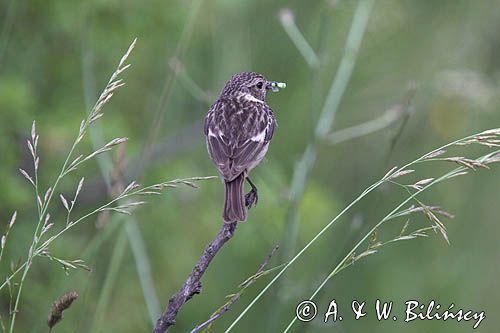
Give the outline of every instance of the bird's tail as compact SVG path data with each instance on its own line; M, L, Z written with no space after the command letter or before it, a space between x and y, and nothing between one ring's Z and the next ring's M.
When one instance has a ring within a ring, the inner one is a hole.
M240 221L246 221L247 217L247 209L245 205L244 191L243 187L246 174L242 173L233 180L229 182L225 181L225 196L223 216L224 222L229 223Z

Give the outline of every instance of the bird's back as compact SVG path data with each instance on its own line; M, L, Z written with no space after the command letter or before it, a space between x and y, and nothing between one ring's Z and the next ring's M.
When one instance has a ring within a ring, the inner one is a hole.
M274 126L275 120L272 111L268 105L260 101L255 101L231 96L229 97L223 97L216 101L209 111L205 124L205 133L208 137L211 134L220 137L225 145L231 150L227 153L229 158L233 157L236 148L241 146L247 141L253 138L257 140L269 141L274 130Z

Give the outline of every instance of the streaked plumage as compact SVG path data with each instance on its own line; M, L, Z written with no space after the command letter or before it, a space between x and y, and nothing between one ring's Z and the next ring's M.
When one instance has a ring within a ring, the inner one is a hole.
M225 184L225 200L223 217L225 222L245 221L247 217L247 206L251 206L254 200L250 197L245 198L243 191L244 181L250 171L260 163L267 152L269 143L273 136L276 125L276 121L271 108L265 103L266 90L271 89L268 81L261 75L251 72L244 72L235 75L227 82L220 96L209 110L205 120L204 132L207 137L207 146L209 154L217 168ZM250 181L256 200L257 198L257 191Z

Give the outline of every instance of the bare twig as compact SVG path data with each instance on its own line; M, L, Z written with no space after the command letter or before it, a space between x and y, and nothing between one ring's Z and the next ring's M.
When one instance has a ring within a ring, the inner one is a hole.
M200 293L202 288L200 280L211 262L223 245L232 238L237 226L237 222L233 223L224 223L213 241L211 241L204 250L198 261L184 283L180 290L170 298L168 305L164 312L158 320L153 330L153 333L164 333L171 326L175 325L175 319L181 307L195 295Z
M227 302L214 313L208 320L197 326L189 333L195 333L206 327L211 324L229 310L232 305L239 299L245 289L250 285L258 278L264 274L264 270L267 265L272 257L279 248L279 246L275 245L270 253L254 275L246 280L240 285L241 289L236 293L232 295L231 299Z

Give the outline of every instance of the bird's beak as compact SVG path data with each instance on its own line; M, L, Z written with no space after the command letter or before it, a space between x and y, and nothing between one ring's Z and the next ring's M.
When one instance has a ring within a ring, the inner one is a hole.
M280 88L282 88L280 89L286 88L286 83L280 82L271 81L267 81L266 89L271 90L274 92L278 92Z

